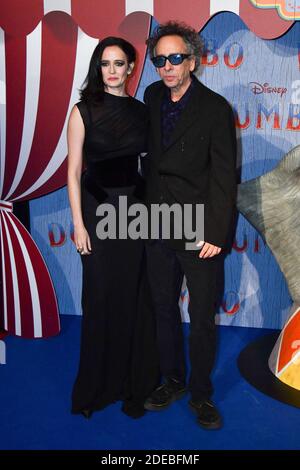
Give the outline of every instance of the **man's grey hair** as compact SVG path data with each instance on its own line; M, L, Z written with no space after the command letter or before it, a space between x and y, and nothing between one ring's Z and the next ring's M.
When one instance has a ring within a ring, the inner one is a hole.
M187 52L195 57L195 68L194 72L196 72L200 65L200 61L203 50L203 41L202 39L195 29L182 22L174 21L169 21L165 23L157 26L154 31L151 37L150 36L146 42L149 49L149 53L151 58L155 56L155 49L158 42L162 37L167 36L173 35L180 36L186 44L187 48Z

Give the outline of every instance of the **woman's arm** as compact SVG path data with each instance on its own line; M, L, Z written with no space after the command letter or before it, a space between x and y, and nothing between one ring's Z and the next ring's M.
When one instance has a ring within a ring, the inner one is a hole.
M77 106L75 105L72 110L69 118L67 135L68 145L68 191L74 227L74 239L77 250L82 254L89 254L91 250L91 245L89 236L85 228L82 215L81 202L81 189L80 184L83 158L82 154L85 132L83 121Z

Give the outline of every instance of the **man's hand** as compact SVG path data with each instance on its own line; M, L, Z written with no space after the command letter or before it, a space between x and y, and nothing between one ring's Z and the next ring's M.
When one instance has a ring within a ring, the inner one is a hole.
M198 247L202 247L201 248L199 255L199 258L210 258L217 255L221 252L221 248L212 244L203 241L199 241L197 244Z

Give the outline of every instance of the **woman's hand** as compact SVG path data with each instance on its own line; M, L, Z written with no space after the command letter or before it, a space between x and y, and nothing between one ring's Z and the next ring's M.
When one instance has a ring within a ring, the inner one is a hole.
M91 244L89 236L87 231L84 225L80 225L80 226L76 228L74 226L74 241L78 252L82 255L86 255L91 254L92 249L91 248Z

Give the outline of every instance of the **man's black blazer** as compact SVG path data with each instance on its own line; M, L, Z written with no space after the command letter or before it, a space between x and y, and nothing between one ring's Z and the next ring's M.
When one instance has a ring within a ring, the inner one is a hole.
M230 226L232 222L236 196L236 138L234 118L232 109L225 99L196 80L191 95L175 127L168 147L162 148L162 132L161 109L162 101L166 88L162 81L156 82L147 87L144 96L145 103L148 107L150 115L150 125L148 149L146 183L146 204L157 203L204 203L204 237L205 241L224 248ZM184 249L184 241L172 240L171 245L175 248Z

